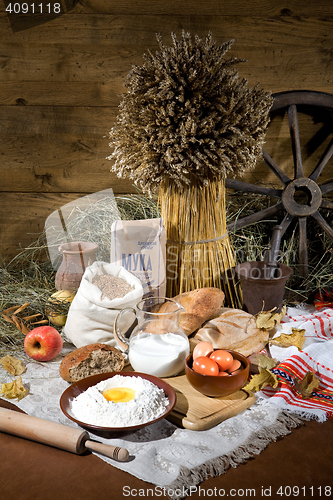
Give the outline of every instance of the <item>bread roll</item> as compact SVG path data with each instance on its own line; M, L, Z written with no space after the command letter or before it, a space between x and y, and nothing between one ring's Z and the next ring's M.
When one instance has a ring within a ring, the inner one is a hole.
M116 371L121 371L124 367L125 362L122 353L117 349L115 347L100 343L94 343L76 349L64 357L59 368L59 372L61 377L68 382L72 383L92 375Z
M185 311L180 314L179 324L187 335L188 336L194 332L209 319L217 316L223 306L225 295L223 291L214 287L206 287L183 293L172 298L184 307ZM159 312L166 312L170 307L167 302L160 307Z
M193 339L195 343L202 341L207 341L211 343L214 349L228 349L236 351L247 357L252 354L260 352L264 347L268 340L269 334L266 330L257 328L255 317L245 311L231 308L224 308L219 316L207 322L198 330Z

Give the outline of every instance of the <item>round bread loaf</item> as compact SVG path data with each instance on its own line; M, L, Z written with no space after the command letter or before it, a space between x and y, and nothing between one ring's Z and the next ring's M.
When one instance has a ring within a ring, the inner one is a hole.
M101 343L94 343L78 348L64 357L59 368L59 372L61 377L68 382L73 383L89 376L97 374L117 371L121 371L124 367L125 362L122 354L117 348Z
M236 351L246 357L254 353L258 353L264 348L268 341L269 335L269 331L257 327L256 323L256 319L253 315L242 310L231 308L223 308L219 316L208 321L199 329L193 338L192 345L199 342L204 341L211 343L214 349L227 349Z

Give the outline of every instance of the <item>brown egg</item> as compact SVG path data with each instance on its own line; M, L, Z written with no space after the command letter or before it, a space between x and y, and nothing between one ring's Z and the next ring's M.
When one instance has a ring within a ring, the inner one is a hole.
M219 367L217 363L213 360L205 356L201 356L196 358L193 362L193 370L198 373L205 375L207 375L214 376L219 374Z
M241 362L239 360L235 359L234 359L232 364L228 370L229 373L233 373L237 371L241 368Z
M234 375L237 374L242 371L242 367L232 372L230 372L230 375Z
M229 371L233 364L234 359L231 353L225 350L220 349L213 351L214 352L209 355L209 358L214 360L219 366L220 371Z
M212 345L208 342L202 341L203 342L199 342L194 348L193 353L193 360L194 360L199 357L205 356L209 356L213 351L214 350Z

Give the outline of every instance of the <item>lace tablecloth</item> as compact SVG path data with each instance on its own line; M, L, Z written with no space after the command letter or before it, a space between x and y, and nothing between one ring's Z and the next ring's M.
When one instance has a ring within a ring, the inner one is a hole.
M130 460L123 463L98 455L104 461L158 487L166 487L169 497L177 499L187 497L186 488L199 484L207 477L222 474L231 466L235 467L252 456L258 454L273 440L288 433L301 422L298 419L282 413L280 410L259 402L249 409L209 430L197 432L179 428L165 419L132 433L116 439L107 439L91 435L94 440L127 448L130 454ZM16 405L30 415L75 427L79 427L63 414L59 405L60 396L68 386L67 382L60 378L58 370L62 357L74 347L66 344L60 356L48 363L36 363L26 358L26 371L22 376L24 386L29 390L29 394L19 402L10 400ZM10 382L13 378L0 368L0 382Z
M321 405L319 416L317 410L311 414L309 408L304 409L290 405L279 391L275 391L271 397L259 392L255 404L240 414L207 431L193 431L180 428L165 419L132 433L113 439L106 439L92 435L92 439L128 449L131 459L127 462L120 462L98 455L103 460L116 467L160 488L165 487L169 497L173 499L187 498L187 489L198 484L209 477L223 474L230 466L235 467L261 452L269 443L286 434L302 423L302 416L324 420L330 407L326 408ZM62 413L59 403L60 396L69 385L59 375L59 367L61 360L74 346L66 343L61 353L55 360L45 363L32 362L29 357L23 358L27 370L22 376L24 386L29 390L29 394L19 402L10 400L28 414L75 427L78 426ZM333 372L333 362L329 355L329 366L323 366L323 358L320 353L324 351L325 358L329 345L333 350L333 308L317 313L313 307L302 310L289 310L288 322L306 329L307 337L304 354L307 349L316 349L318 360L314 360L310 368L316 371L321 378L321 389L329 390L333 399L333 386L326 374ZM290 348L292 352L283 349L275 348L274 357L283 362L287 355L293 356L296 348ZM13 381L12 377L1 367L0 372L0 383ZM298 365L300 357L296 358ZM298 405L302 405L300 398Z

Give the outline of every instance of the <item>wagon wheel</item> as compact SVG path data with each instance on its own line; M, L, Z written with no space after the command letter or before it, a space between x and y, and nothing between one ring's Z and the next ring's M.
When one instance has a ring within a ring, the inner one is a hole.
M318 163L307 178L304 173L301 152L300 136L298 122L297 107L306 106L313 110L316 108L325 109L333 114L333 95L319 92L307 91L292 91L275 94L273 104L270 111L271 115L277 110L286 109L288 113L288 121L294 161L293 178L288 176L277 164L265 150L262 151L264 162L277 178L282 185L282 189L277 189L226 178L225 187L238 191L261 194L278 198L278 202L274 205L230 223L227 227L231 232L284 211L284 218L277 228L281 239L291 222L298 219L299 239L299 260L300 274L304 279L308 274L307 218L311 216L333 241L333 229L319 212L319 208L333 209L333 202L323 199L323 195L333 191L333 181L318 185L318 179L333 153L333 138L330 142ZM306 199L306 203L301 205L298 201L301 192ZM330 115L333 122L333 115Z

